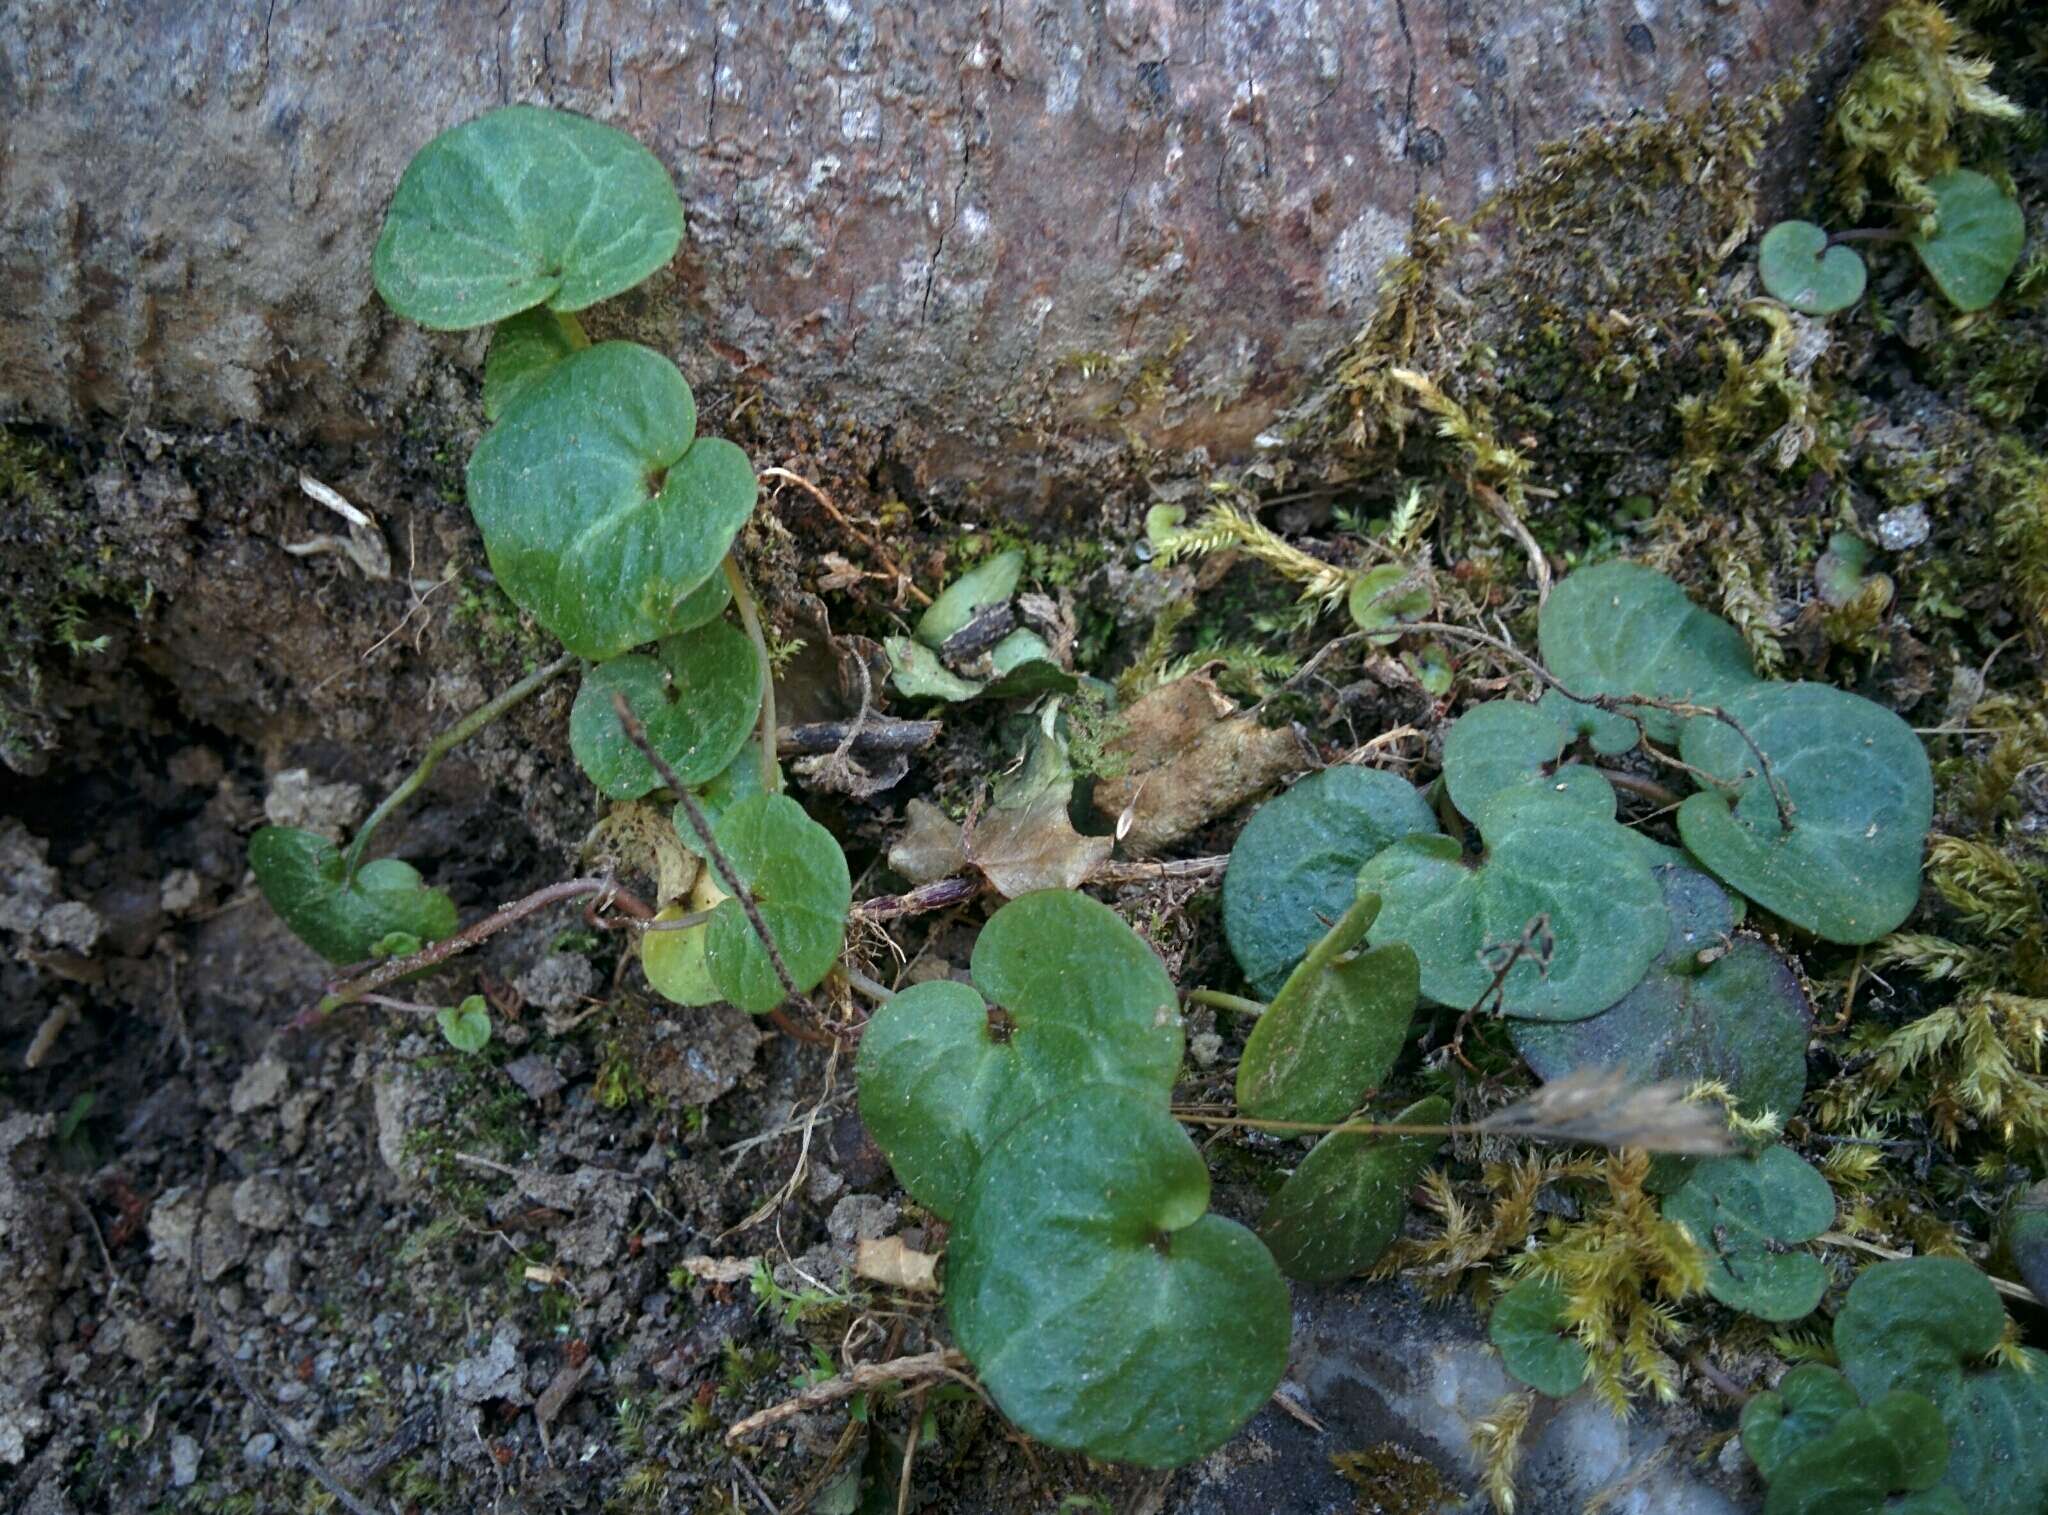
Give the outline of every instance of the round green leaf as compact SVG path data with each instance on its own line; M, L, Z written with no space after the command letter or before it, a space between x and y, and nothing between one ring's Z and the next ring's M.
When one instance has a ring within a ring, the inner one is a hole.
M713 831L719 847L752 894L761 916L800 994L816 986L839 958L852 896L845 856L834 838L787 795L762 794L733 805ZM711 977L728 1001L757 1015L777 1008L786 997L771 960L738 898L720 902L708 926L706 953Z
M605 795L618 800L635 799L662 785L661 777L619 726L613 696L623 693L652 745L686 786L704 783L724 771L746 741L759 713L762 695L758 661L747 635L724 621L711 621L692 631L663 639L656 658L629 653L587 670L570 714L570 746L582 769Z
M1435 817L1414 787L1393 774L1346 765L1316 773L1261 807L1245 826L1231 854L1223 886L1224 926L1231 950L1245 976L1264 997L1276 994L1294 965L1355 900L1359 867L1402 836L1438 831Z
M956 703L971 700L979 696L986 686L979 682L961 677L945 667L934 652L911 638L892 636L884 639L884 647L890 659L892 681L900 693L910 698L937 698Z
M416 154L401 177L373 257L373 277L379 293L393 310L431 329L450 330L486 325L538 305L573 312L632 287L670 261L683 235L683 209L666 168L632 137L583 116L522 105L502 108L439 134Z
M1711 878L1691 868L1666 864L1656 870L1668 917L1667 942L1643 980L1614 1006L1592 1018L1566 1023L1512 1021L1509 1029L1517 1049L1539 1077L1549 1082L1582 1068L1620 1068L1632 1083L1721 1081L1732 1091L1745 1114L1791 1113L1804 1093L1811 1008L1798 974L1780 954L1753 937L1734 937L1734 902Z
M1788 220L1774 225L1762 238L1759 249L1759 274L1767 292L1790 307L1808 315L1826 315L1848 308L1862 297L1868 276L1863 260L1852 248L1841 245L1828 247L1828 235L1821 227L1805 221Z
M1665 1200L1662 1213L1683 1226L1707 1256L1707 1291L1728 1306L1764 1320L1787 1321L1810 1315L1827 1287L1827 1273L1815 1257L1789 1249L1826 1231L1835 1218L1835 1200L1827 1181L1818 1171L1784 1146L1774 1145L1755 1156L1729 1156L1700 1163L1684 1186Z
M956 1212L986 1151L1021 1118L1065 1090L1089 1083L1131 1084L1163 1102L1179 1073L1183 1044L1175 988L1156 954L1111 909L1077 892L1048 890L1023 895L997 910L977 939L970 968L981 993L960 983L932 982L908 988L885 1003L864 1028L856 1069L860 1113L910 1196L944 1219Z
M317 833L293 828L266 825L255 832L249 843L249 860L264 898L295 935L331 961L350 964L371 957L386 937L399 932L426 943L451 935L457 928L456 908L447 893L427 887L413 866L394 858L378 859L360 866L353 881L345 884L343 858L335 846Z
M1639 565L1615 560L1577 571L1556 585L1539 618L1539 646L1545 666L1567 688L1579 696L1634 696L1712 704L1755 681L1752 665L1740 633L1730 624L1695 605L1671 579ZM1655 741L1668 742L1676 738L1682 718L1662 709L1636 707L1646 733Z
M1009 1132L983 1160L952 1233L946 1295L954 1336L1002 1412L1035 1440L1105 1460L1168 1468L1200 1456L1224 1442L1266 1401L1285 1368L1291 1321L1287 1287L1266 1248L1245 1228L1206 1212L1210 1182L1200 1154L1165 1109L1162 1097L1117 1086L1087 1086L1041 1109Z
M1785 827L1752 747L1731 725L1705 716L1687 722L1680 747L1683 760L1735 789L1734 805L1717 792L1689 796L1678 812L1680 833L1688 850L1723 881L1786 920L1832 941L1858 945L1875 940L1903 922L1918 900L1921 855L1932 812L1932 780L1921 740L1894 713L1824 684L1760 684L1721 703L1767 756L1793 807L1791 826Z
M1901 1387L1928 1394L1938 1402L1962 1380L1964 1364L1982 1359L2002 1339L2005 1312L1988 1278L1969 1263L1950 1257L1924 1257L1877 1264L1857 1276L1835 1321L1834 1345L1846 1377L1867 1402Z
M1488 1324L1489 1338L1500 1352L1509 1374L1545 1395L1561 1399L1575 1392L1583 1382L1590 1361L1585 1347L1565 1325L1563 1286L1548 1278L1530 1277L1518 1282L1496 1300Z
M1531 704L1515 701L1492 701L1470 708L1452 726L1443 739L1443 772L1453 802L1461 814L1478 824L1486 806L1508 790L1538 788L1568 799L1597 820L1613 820L1617 810L1613 787L1596 771L1580 764L1557 764L1570 737L1554 717Z
M1547 969L1538 956L1525 955L1509 969L1501 986L1501 1014L1539 1020L1578 1020L1601 1013L1642 980L1667 937L1667 917L1649 858L1628 829L1537 793L1528 801L1497 802L1486 810L1487 855L1477 867L1468 866L1456 842L1446 837L1411 837L1379 853L1360 873L1359 886L1382 895L1384 906L1370 937L1374 944L1406 943L1420 960L1422 994L1438 1004L1471 1007L1487 993L1505 956L1541 916L1548 919L1542 937L1551 947Z
M739 801L765 792L759 740L749 738L720 773L695 790L699 807L714 833L723 815ZM703 850L701 841L679 802L672 814L673 823L683 845L692 853L701 854Z
M1235 1092L1241 1111L1256 1118L1324 1123L1343 1120L1385 1076L1399 1053L1412 1020L1419 992L1419 966L1412 950L1397 944L1364 951L1321 968L1310 960L1299 967L1251 1030L1239 1065Z
M1914 237L1913 246L1937 286L1953 305L1965 312L1980 310L1992 304L2016 265L2025 241L2024 217L2020 205L1984 175L1965 169L1937 176L1927 184L1936 201L1936 229L1932 237Z
M744 453L728 441L694 437L694 403L682 376L666 358L634 343L610 342L577 351L547 367L523 389L473 454L467 472L468 494L495 575L507 594L578 655L598 662L675 631L698 612L684 609L689 597L714 573L755 504L756 482Z
M1359 629L1372 634L1373 645L1387 646L1399 639L1401 624L1428 618L1433 604L1426 585L1410 582L1418 577L1410 568L1395 563L1364 571L1355 582L1348 598L1348 611Z
M1758 1393L1744 1405L1739 1421L1743 1448L1767 1480L1774 1480L1781 1463L1802 1446L1825 1437L1842 1417L1861 1408L1855 1390L1839 1372L1822 1364L1808 1363L1795 1366L1783 1376L1776 1389Z
M1923 1413L1934 1409L1922 1396L1906 1396L1917 1404L1888 1406L1886 1420L1860 1407L1837 1418L1819 1436L1794 1446L1779 1459L1764 1506L1764 1515L1888 1515L1886 1495L1903 1487L1907 1474L1903 1448L1893 1440L1892 1420L1916 1408ZM1924 1431L1914 1437L1913 1451L1925 1438Z
M1008 601L1016 591L1027 559L1023 549L1011 549L992 557L952 582L924 612L915 630L917 640L935 650L957 632L966 627L981 609Z
M1258 1232L1287 1276L1307 1282L1331 1283L1368 1271L1397 1236L1409 1204L1409 1193L1441 1145L1441 1137L1415 1135L1378 1137L1358 1132L1334 1132L1324 1135L1272 1199L1261 1220ZM1396 1124L1433 1125L1449 1121L1449 1102L1432 1095L1393 1117Z
M1831 534L1827 548L1816 561L1814 571L1815 586L1823 602L1830 607L1841 608L1855 600L1864 583L1870 557L1870 546L1852 533L1838 531Z
M491 1033L491 1022L483 995L473 995L466 998L458 1008L442 1008L436 1011L436 1022L446 1041L457 1050L472 1055L481 1052L488 1043Z
M706 957L709 922L680 930L643 932L640 942L642 970L651 987L669 1001L687 1007L699 1007L717 1002L724 997L711 977ZM675 920L687 912L679 905L672 905L657 913L656 922Z
M578 318L537 307L501 321L494 331L486 359L482 397L485 419L494 423L517 396L555 363L590 344Z

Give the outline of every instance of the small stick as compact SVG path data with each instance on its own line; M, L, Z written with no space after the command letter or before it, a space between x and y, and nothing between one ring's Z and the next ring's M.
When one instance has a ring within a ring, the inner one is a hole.
M903 894L876 897L855 903L850 912L853 917L874 920L934 911L965 903L980 893L983 886L979 879L966 875L960 875L919 886Z
M1675 806L1683 802L1680 795L1648 778L1599 766L1596 770L1614 787L1666 807Z
M852 752L913 753L929 747L943 731L940 721L888 719L870 714L865 722L829 721L782 727L777 734L777 751L784 756L831 753L851 738Z
M744 628L755 649L762 690L762 702L759 728L763 784L767 793L781 793L782 777L776 755L778 730L773 680L773 666L757 606L734 554L729 552L723 560L723 570Z
M548 682L577 662L573 654L567 654L525 677L467 715L431 741L415 770L377 806L358 832L345 855L344 883L352 882L370 838L379 825L422 786L449 752L518 705Z
M1189 1002L1232 1011L1253 1016L1263 1015L1269 1007L1265 1003L1224 992L1204 989L1193 989L1185 992L1184 998Z
M503 929L547 906L565 900L600 893L611 887L610 880L601 878L578 878L550 885L509 904L460 932L407 957L389 959L364 974L330 987L320 1004L300 1014L289 1024L297 1030L315 1026L328 1011L359 1000L413 973L436 966L479 945Z
M795 484L818 502L835 522L870 550L903 588L922 605L930 606L932 597L919 588L901 568L881 543L853 524L818 485L786 468L772 467L762 471L760 478Z
M969 1361L958 1351L944 1349L856 1367L838 1377L809 1386L790 1399L753 1414L731 1426L724 1435L727 1443L743 1440L799 1414L888 1383L914 1383L937 1377L958 1377Z
M1169 878L1206 877L1224 872L1229 862L1229 854L1223 854L1186 859L1158 861L1114 861L1101 864L1089 874L1086 882L1105 884L1136 883Z
M643 726L633 714L622 692L613 695L615 713L627 738L641 751L667 786L675 793L692 827L730 896L737 899L765 950L777 979L788 997L797 998L800 993L774 939L760 913L752 893L713 838L712 830L694 794L648 740Z

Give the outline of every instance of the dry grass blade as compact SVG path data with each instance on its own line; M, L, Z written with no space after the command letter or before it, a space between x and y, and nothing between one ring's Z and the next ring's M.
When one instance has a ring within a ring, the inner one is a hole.
M1685 1086L1674 1081L1633 1087L1622 1069L1582 1069L1542 1086L1526 1099L1484 1119L1478 1129L1495 1135L1700 1156L1722 1155L1736 1148L1722 1111L1713 1106L1689 1101Z

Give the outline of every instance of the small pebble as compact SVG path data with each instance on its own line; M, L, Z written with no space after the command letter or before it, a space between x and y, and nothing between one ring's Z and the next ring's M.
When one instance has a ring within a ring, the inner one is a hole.
M1877 529L1880 545L1887 551L1902 551L1923 544L1931 533L1931 524L1925 507L1917 503L1885 511L1878 519Z

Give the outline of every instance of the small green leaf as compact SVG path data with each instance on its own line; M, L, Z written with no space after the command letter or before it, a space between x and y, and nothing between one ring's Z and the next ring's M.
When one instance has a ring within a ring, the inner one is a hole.
M1468 866L1456 841L1445 837L1411 837L1379 853L1360 872L1359 886L1381 894L1385 905L1370 937L1375 945L1404 942L1417 953L1423 995L1438 1004L1471 1007L1487 994L1513 946L1533 930L1538 951L1516 960L1501 983L1500 1013L1540 1020L1576 1020L1599 1014L1624 996L1643 978L1668 936L1666 912L1648 854L1625 828L1538 792L1511 802L1506 795L1487 808L1482 833L1490 848L1478 866Z
M1759 274L1767 292L1793 309L1809 315L1828 315L1850 307L1863 296L1868 272L1861 257L1847 245L1828 246L1828 235L1821 227L1805 221L1790 220L1776 224L1763 236L1759 248Z
M1570 736L1551 715L1530 704L1516 701L1490 701L1468 709L1446 733L1443 745L1443 773L1453 803L1466 818L1479 825L1485 807L1508 790L1542 789L1571 801L1596 820L1611 821L1617 812L1614 788L1596 771L1581 764L1558 764Z
M861 1117L888 1157L906 1193L944 1219L955 1214L986 1151L1022 1117L1067 1089L1096 1082L1133 1085L1164 1101L1179 1071L1183 1046L1175 987L1155 953L1111 909L1077 892L1047 890L1024 895L999 909L981 930L970 963L977 988L938 980L903 990L880 1008L864 1028L856 1070Z
M1849 605L1856 597L1863 584L1870 557L1870 548L1863 540L1851 533L1839 531L1831 534L1826 551L1816 561L1814 572L1815 587L1824 603L1834 609Z
M575 653L598 662L675 631L702 613L690 598L715 572L756 502L756 481L743 451L723 439L695 437L694 401L680 374L666 358L634 343L608 342L569 354L533 378L473 453L467 475L469 501L501 588Z
M1855 1390L1838 1371L1818 1363L1803 1363L1789 1370L1775 1389L1759 1393L1744 1405L1740 1419L1741 1445L1767 1481L1774 1480L1781 1464L1800 1447L1824 1438L1839 1419L1861 1408Z
M1359 630L1374 634L1369 638L1374 645L1387 646L1398 640L1402 624L1428 618L1433 606L1427 586L1414 581L1419 576L1402 564L1388 564L1366 571L1355 581L1348 599L1348 610Z
M1236 1085L1237 1101L1243 1113L1263 1119L1334 1123L1348 1115L1391 1069L1411 1024L1419 992L1419 969L1413 952L1400 944L1343 956L1363 936L1380 902L1366 895L1338 925L1361 920L1351 943L1326 952L1321 943L1295 971L1253 1027L1240 1060Z
M1936 201L1936 229L1932 237L1914 237L1913 247L1944 296L1962 312L1982 310L1995 300L2018 261L2025 239L2024 215L2018 203L1984 175L1965 169L1936 176L1927 184Z
M1565 1295L1562 1286L1549 1278L1531 1277L1518 1282L1496 1300L1488 1324L1489 1338L1501 1353L1509 1374L1545 1395L1561 1399L1575 1392L1583 1382L1590 1361L1585 1347L1565 1325Z
M1604 756L1620 755L1636 748L1641 738L1641 732L1635 722L1624 716L1581 701L1570 700L1555 688L1545 690L1538 703L1538 708L1551 716L1565 732L1569 741L1584 737L1595 752Z
M892 636L884 639L884 647L889 656L892 669L891 678L898 691L909 698L936 698L958 703L978 698L985 687L982 683L956 675L944 666L933 651L910 638Z
M1680 808L1677 821L1686 848L1725 882L1775 914L1830 941L1857 945L1873 941L1899 925L1918 902L1921 856L1932 813L1932 778L1922 742L1899 717L1873 703L1823 684L1777 683L1757 685L1721 703L1765 755L1794 809L1789 828L1781 824L1779 809L1750 743L1725 721L1696 716L1685 727L1680 750L1684 761L1734 788L1734 804L1713 791L1691 795Z
M809 818L799 804L784 795L762 794L733 805L715 828L714 837L740 879L745 882L800 994L816 986L839 958L851 899L851 885L843 852L830 833ZM758 1015L777 1008L786 997L771 961L738 899L727 899L718 904L708 928L707 958L712 978L729 1002Z
M643 932L640 942L641 968L651 987L669 1001L687 1007L700 1007L718 1002L724 997L711 977L706 956L709 922L680 930ZM687 912L679 905L672 905L657 913L656 922L676 920Z
M1366 861L1403 836L1438 831L1435 816L1412 785L1390 773L1346 765L1316 773L1259 808L1245 826L1231 854L1223 886L1224 926L1231 950L1245 976L1264 997L1276 994L1295 964L1356 899L1358 870Z
M1707 1291L1724 1304L1760 1319L1790 1322L1812 1313L1827 1286L1827 1272L1815 1257L1789 1249L1826 1231L1835 1218L1834 1194L1820 1172L1783 1146L1773 1145L1754 1157L1733 1156L1700 1163L1684 1186L1665 1200L1662 1213L1683 1226L1707 1256Z
M1002 1412L1035 1440L1104 1460L1164 1468L1185 1463L1219 1446L1265 1403L1285 1369L1291 1321L1287 1287L1266 1248L1245 1228L1206 1212L1210 1182L1199 1152L1166 1112L1161 1095L1099 1085L1077 1089L1015 1126L985 1157L952 1232L946 1293L952 1331Z
M1287 1276L1307 1282L1332 1283L1367 1271L1399 1234L1413 1187L1441 1145L1442 1137L1421 1135L1377 1136L1361 1132L1332 1132L1323 1136L1269 1203L1258 1230ZM1449 1102L1435 1095L1415 1103L1393 1118L1394 1124L1435 1125L1449 1121Z
M483 995L471 995L462 1002L459 1008L442 1008L436 1011L436 1022L447 1042L458 1051L473 1055L482 1051L491 1037L491 1022Z
M1639 565L1615 560L1577 571L1556 585L1539 618L1539 644L1545 666L1566 688L1581 696L1643 697L1713 704L1754 682L1753 668L1742 635L1729 623L1695 605L1671 579ZM1667 743L1676 738L1682 718L1663 709L1637 708L1650 739Z
M1781 955L1753 936L1734 937L1734 902L1711 878L1689 867L1666 865L1656 870L1668 917L1667 942L1644 979L1613 1007L1589 1019L1565 1023L1514 1021L1509 1028L1516 1048L1542 1080L1555 1080L1583 1068L1620 1068L1631 1083L1720 1081L1732 1091L1745 1115L1791 1114L1804 1092L1812 1012L1798 973Z
M1400 662L1416 678L1426 694L1441 699L1450 692L1456 677L1456 668L1446 650L1438 643L1426 642L1410 651L1402 651Z
M982 609L1008 601L1015 592L1025 566L1026 554L1021 548L1002 551L958 578L926 609L916 628L916 640L935 650L958 631L965 628Z
M482 400L486 421L493 422L534 380L561 359L590 345L586 334L576 316L535 307L500 322L494 330L485 365Z
M457 928L456 910L447 893L427 887L414 867L396 858L378 859L360 866L352 883L344 883L343 857L331 842L313 832L267 825L254 833L249 844L249 860L264 898L298 937L333 962L350 963L368 959L386 936L400 931L427 943L451 935Z
M401 177L373 257L373 276L379 293L393 310L432 329L451 330L486 325L543 303L554 311L577 311L637 284L670 261L683 235L683 209L666 168L632 137L585 117L522 105L502 108L439 134L416 154Z
M602 792L613 799L633 800L661 786L661 778L619 725L613 696L623 693L651 743L687 786L706 782L724 772L747 739L759 713L762 695L759 664L747 635L721 619L661 641L657 658L629 653L587 670L570 714L570 746L581 767Z

